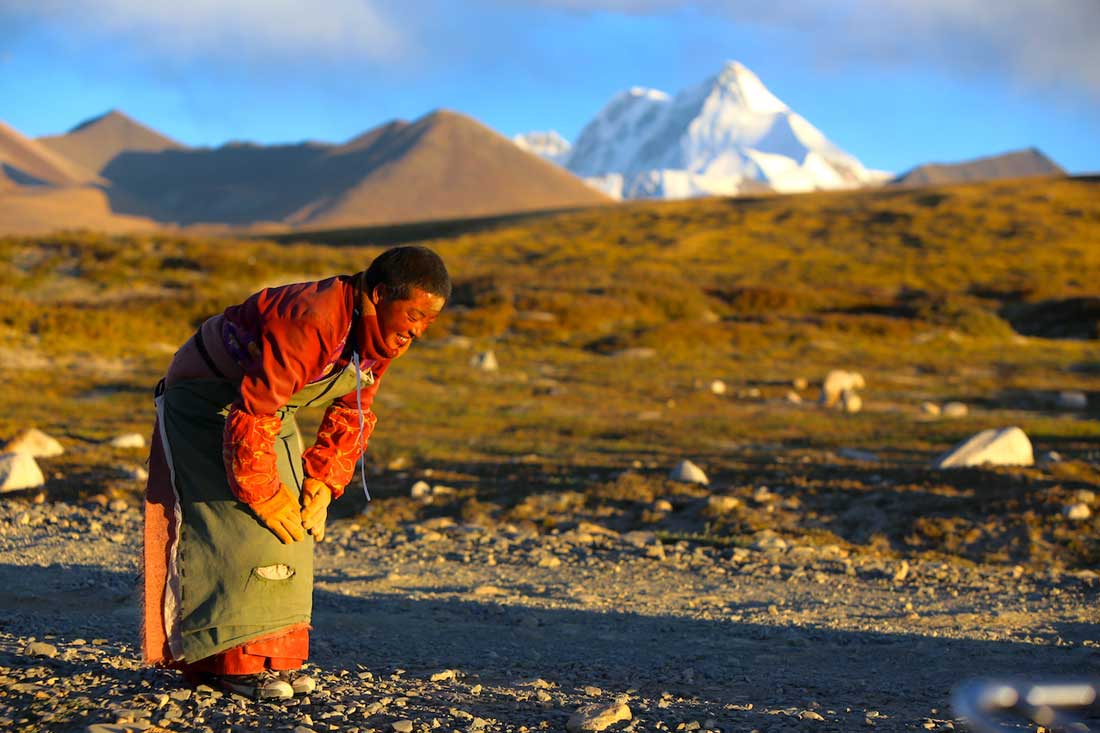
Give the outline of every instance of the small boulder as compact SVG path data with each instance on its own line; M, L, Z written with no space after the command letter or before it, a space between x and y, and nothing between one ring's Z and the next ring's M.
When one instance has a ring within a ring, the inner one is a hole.
M672 480L687 483L694 483L704 485L709 485L709 480L704 471L690 460L683 460L670 472L669 477Z
M1078 391L1062 391L1057 395L1056 402L1056 407L1063 410L1072 410L1077 411L1086 410L1088 406L1088 396L1084 392Z
M801 396L797 391L789 390L785 396L786 401L791 404L801 404L803 400Z
M796 390L802 391L808 388L808 380L802 377L795 377L791 382L791 386Z
M925 401L920 405L920 409L923 414L931 416L939 416L941 413L941 407L937 404L929 401Z
M705 512L708 516L721 516L729 514L741 506L741 500L737 497L725 495L713 495L708 497Z
M31 455L24 453L5 453L0 455L0 493L40 487L45 484L45 478L35 460Z
M826 376L823 383L820 399L821 404L831 407L838 404L844 391L853 391L864 388L866 384L862 375L856 372L851 372L844 370L832 370Z
M949 418L959 418L966 417L969 413L969 407L964 403L956 401L952 401L944 404L941 408L941 416Z
M127 433L113 438L109 441L109 445L114 448L123 449L140 449L145 447L145 440L144 436L138 433Z
M432 496L432 488L426 481L420 480L415 482L410 489L410 498L423 499Z
M977 466L985 464L996 465L1029 466L1034 464L1034 454L1031 441L1023 430L1017 427L1009 427L1000 429L989 429L978 433L938 458L933 467L938 469Z
M64 454L64 448L56 439L37 429L31 428L20 433L7 443L3 449L4 453L22 453L34 457L54 457Z
M724 395L727 391L727 387L724 381L718 379L710 381L709 390L716 395Z
M845 390L841 393L840 404L844 412L851 414L857 413L861 410L863 405L862 398L853 390Z
M580 707L568 720L566 726L569 733L586 733L604 730L617 722L632 720L632 714L625 700L617 700L609 704L605 703L594 703Z
M492 349L479 353L472 357L470 363L473 367L479 370L489 372L495 372L499 370L499 365L496 357Z
M1084 503L1077 503L1064 506L1062 512L1067 519L1075 521L1081 521L1089 519L1092 515L1090 507Z

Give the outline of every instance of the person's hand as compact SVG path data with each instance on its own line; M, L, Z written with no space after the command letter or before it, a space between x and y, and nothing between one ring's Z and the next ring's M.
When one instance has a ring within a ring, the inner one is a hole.
M323 541L325 534L325 526L327 518L327 509L332 499L332 490L328 485L318 479L306 478L303 483L302 490L302 510L301 514L303 526L314 538L317 543Z
M285 484L280 484L280 489L270 497L249 504L250 508L256 515L284 545L304 539L305 535L302 519L297 500Z

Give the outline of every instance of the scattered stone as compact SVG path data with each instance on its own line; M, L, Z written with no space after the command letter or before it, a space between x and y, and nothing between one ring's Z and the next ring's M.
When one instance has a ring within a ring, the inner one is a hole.
M654 532L636 530L627 532L622 535L622 540L628 544L640 549L655 544L659 544L659 540L657 536Z
M33 456L26 453L5 453L0 455L0 493L35 488L44 485L45 479Z
M130 508L130 506L125 499L112 499L110 504L106 505L108 509L117 514L120 514Z
M840 405L843 411L850 414L857 413L861 411L863 404L862 398L853 390L845 390L841 392L840 401Z
M980 432L958 445L935 461L933 467L938 469L977 466L985 464L1001 465L1029 466L1034 464L1033 448L1030 440L1021 428L1015 426L1001 429L990 429Z
M848 448L843 448L837 451L838 456L851 460L865 462L875 462L879 461L878 455L872 452L858 449Z
M470 362L471 366L482 371L491 372L495 372L499 370L499 365L496 357L492 349L479 353L472 357Z
M431 486L425 481L419 480L410 487L410 498L422 499L431 496L432 492Z
M636 360L651 359L656 357L657 353L655 349L647 347L632 347L615 352L611 355L615 358Z
M1068 519L1076 521L1086 520L1090 518L1092 513L1090 507L1084 503L1077 503L1064 506L1062 512L1064 516Z
M840 401L843 392L848 391L853 393L857 390L865 388L866 384L862 375L856 372L851 372L843 370L832 370L826 376L823 383L820 399L820 403L828 407L836 406Z
M801 404L803 401L801 395L794 391L788 391L785 396L786 401L791 404Z
M720 516L728 514L737 509L742 503L740 499L734 496L722 495L713 495L708 498L705 513L710 516Z
M909 575L910 567L908 562L902 559L893 575L894 582L902 583Z
M807 379L801 377L797 377L792 380L791 384L794 389L800 391L806 390L808 388L809 384Z
M1045 466L1060 463L1063 461L1062 455L1055 451L1044 451L1037 460L1037 464Z
M941 416L941 407L937 404L929 401L921 402L920 409L923 414L931 416Z
M144 436L138 433L127 433L113 438L109 441L109 445L114 448L123 449L140 449L145 447L146 443Z
M148 478L148 471L142 466L134 466L120 465L115 469L124 477L129 480L137 482L145 482Z
M824 721L825 719L823 716L816 712L811 710L802 710L798 715L798 719L803 720Z
M64 454L64 448L57 440L45 433L35 428L30 428L20 433L10 440L4 447L3 452L8 453L22 453L34 457L54 457Z
M457 670L451 669L445 669L431 675L430 681L437 682L455 680L459 674Z
M952 401L944 404L941 409L940 413L943 417L952 418L959 418L966 417L969 413L969 407L964 403L956 401Z
M709 480L703 470L689 460L683 460L670 472L669 477L671 480L686 483L692 483L704 485L709 485Z
M1088 409L1088 397L1086 393L1079 391L1062 391L1057 396L1055 404L1058 409L1079 411Z
M58 654L58 650L54 645L44 642L39 642L30 642L24 649L24 654L30 656L50 658L55 658Z
M407 719L403 719L393 722L391 725L391 729L396 733L411 733L414 729L414 724L412 720Z
M724 381L716 379L710 382L709 388L712 393L716 395L724 395L727 391L727 387Z
M776 551L780 552L787 549L788 543L780 537L766 530L758 540L753 544L752 548L758 551Z
M587 733L593 731L601 731L618 722L632 720L632 713L624 700L618 700L610 704L595 703L583 706L576 711L567 721L566 728L571 733Z

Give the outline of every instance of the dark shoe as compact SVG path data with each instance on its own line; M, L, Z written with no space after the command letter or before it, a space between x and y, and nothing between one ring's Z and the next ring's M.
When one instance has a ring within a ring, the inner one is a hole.
M278 699L288 699L294 697L294 688L275 673L268 671L260 673L251 675L220 675L215 678L222 689L228 692L235 693L255 700Z
M291 686L294 695L307 695L313 692L317 687L316 682L313 677L299 669L297 670L286 670L278 672L279 678Z

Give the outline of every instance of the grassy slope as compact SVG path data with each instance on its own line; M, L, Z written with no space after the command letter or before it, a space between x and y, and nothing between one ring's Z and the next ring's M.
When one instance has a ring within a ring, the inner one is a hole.
M1100 182L1053 180L909 190L639 204L501 222L456 236L454 223L440 223L448 238L422 240L443 254L457 282L455 299L427 341L394 367L378 398L379 428L370 448L377 494L399 496L423 469L460 490L450 511L553 524L554 502L576 503L592 514L672 532L707 531L734 538L765 526L753 511L712 521L687 511L663 519L645 513L652 497L692 493L661 479L673 462L687 456L707 467L718 491L749 497L762 484L796 494L806 506L766 520L782 531L823 532L827 539L1027 561L1037 560L1027 514L1052 515L1075 491L1098 484L1091 457L1100 434L1095 416L1045 411L1036 391L1080 389L1100 394L1100 362L1096 342L1020 338L998 314L1008 304L1096 294L1100 275ZM178 346L202 319L265 285L358 270L370 260L388 235L390 229L311 236L312 242L283 243L146 236L114 238L84 233L0 241L0 437L31 425L70 438L71 453L47 463L57 495L133 489L113 467L144 456L119 456L94 441L122 432L150 430L152 386ZM984 471L945 475L925 468L936 454L979 429L1013 424L1023 426L1041 450L1057 449L1070 460L1053 470ZM846 416L784 401L793 379L819 380L833 367L856 368L867 376L864 413ZM1054 518L1037 528L1075 564L1095 557L1095 525L1070 529ZM471 351L446 338L456 333L496 352L503 369L494 375L468 368ZM974 408L967 419L931 421L920 416L920 401L964 400ZM897 522L859 522L844 513L868 498ZM877 451L880 464L855 466L831 452L843 446ZM428 511L396 498L374 513L392 517ZM720 398L704 388L714 378L724 379L731 391ZM381 471L394 459L408 460L406 471ZM1005 519L999 528L987 527L986 509ZM656 350L652 358L629 356L639 347ZM923 513L940 519L925 527ZM626 468L638 476L615 479Z

